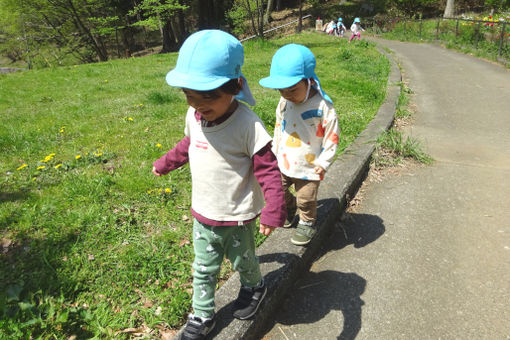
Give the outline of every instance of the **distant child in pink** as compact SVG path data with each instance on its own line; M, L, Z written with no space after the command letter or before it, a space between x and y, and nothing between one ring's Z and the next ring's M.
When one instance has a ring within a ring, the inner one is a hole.
M361 32L366 30L361 27L359 18L355 18L353 24L352 24L350 29L352 34L350 39L349 40L350 43L356 36L360 41L361 39Z

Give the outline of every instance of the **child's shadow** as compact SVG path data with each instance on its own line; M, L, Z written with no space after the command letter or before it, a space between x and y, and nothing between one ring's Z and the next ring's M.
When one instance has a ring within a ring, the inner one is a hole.
M280 312L275 313L276 318L267 325L266 330L272 329L276 323L287 325L310 324L327 317L331 310L340 310L343 315L343 325L334 329L342 329L337 339L346 340L355 339L361 328L362 310L364 302L361 298L366 286L366 279L356 274L330 270L304 273L296 283L283 303ZM333 251L339 250L351 244L356 248L360 248L378 239L385 231L385 227L381 218L377 216L364 214L344 213L340 222L336 223L317 255L317 259Z
M325 270L317 273L311 272L304 278L296 283L292 297L286 299L282 307L283 313L277 313L275 322L285 325L310 324L327 317L331 310L338 310L342 312L343 316L343 323L340 334L337 339L347 340L348 339L355 339L361 328L362 307L365 303L361 298L366 286L366 280L355 273L345 273L329 270ZM339 329L341 326L331 328Z

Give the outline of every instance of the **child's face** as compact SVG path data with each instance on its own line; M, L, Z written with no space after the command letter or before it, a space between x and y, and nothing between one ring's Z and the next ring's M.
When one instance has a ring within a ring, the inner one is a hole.
M305 80L301 80L296 84L290 87L282 89L279 89L280 92L282 97L283 97L287 100L292 102L296 104L302 103L305 100L307 92L308 86L307 82Z
M209 121L213 121L224 115L225 113L234 111L237 104L233 99L234 96L226 93L220 90L218 92L220 97L215 97L205 96L203 93L189 89L183 89L188 104L198 111L205 120Z

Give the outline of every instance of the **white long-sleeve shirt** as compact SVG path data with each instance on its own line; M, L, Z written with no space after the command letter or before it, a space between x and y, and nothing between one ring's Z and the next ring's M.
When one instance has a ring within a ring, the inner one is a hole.
M350 28L350 29L352 33L352 34L356 34L361 32L365 30L359 25L355 25L357 24L353 23Z
M327 170L335 156L339 140L339 131L338 120L335 109L331 103L325 100L317 93L304 103L296 104L281 98L276 110L276 121L273 142L273 151L277 157L280 171L290 177L311 180L321 180L320 176L314 170L315 166L319 166Z

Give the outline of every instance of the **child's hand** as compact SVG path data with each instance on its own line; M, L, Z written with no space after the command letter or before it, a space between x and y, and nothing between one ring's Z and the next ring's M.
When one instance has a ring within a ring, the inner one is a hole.
M153 165L152 172L155 176L161 176L161 172L160 174L154 166Z
M267 225L260 224L260 227L259 232L264 235L268 237L275 228L270 226L265 226Z
M323 168L319 166L315 166L314 170L316 174L317 174L322 178L325 174L326 170Z

